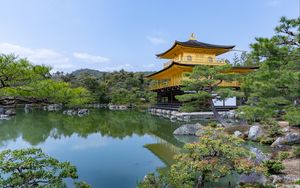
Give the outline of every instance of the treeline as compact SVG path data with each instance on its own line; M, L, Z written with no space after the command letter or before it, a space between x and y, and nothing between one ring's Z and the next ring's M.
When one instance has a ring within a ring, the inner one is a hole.
M93 99L90 91L83 87L72 87L70 83L62 81L53 80L50 73L51 68L43 65L35 65L31 63L26 59L22 58L18 58L16 55L12 54L4 55L6 54L0 54L0 104L5 104L9 100L16 101L21 98L24 102L33 103L31 102L40 103L61 103L66 106L75 107L81 106L92 101ZM9 104L13 104L13 102L9 102Z
M20 58L13 54L0 54L0 103L5 105L3 101L20 99L25 102L31 103L61 103L66 106L73 107L80 107L89 103L108 103L130 105L142 105L154 101L154 94L147 89L150 82L143 77L148 73L138 72L127 72L123 70L112 72L100 72L96 70L92 70L86 69L74 71L73 73L68 73L58 72L51 74L51 68L43 65L35 65L31 63L26 59Z
M102 72L94 70L87 69L84 69L65 74L62 72L57 72L52 75L52 79L65 82L70 84L73 88L79 87L83 87L87 89L91 94L94 102L99 103L108 103L130 105L140 105L149 103L154 101L155 97L154 93L150 92L148 89L149 83L150 85L150 80L145 79L144 76L148 73L142 72L128 72L123 70L111 72Z

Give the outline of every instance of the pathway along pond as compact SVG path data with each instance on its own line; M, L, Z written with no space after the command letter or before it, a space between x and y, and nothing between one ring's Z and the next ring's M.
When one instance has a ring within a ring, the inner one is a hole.
M164 168L173 163L172 157L175 152L179 150L187 140L183 137L179 138L174 137L172 133L180 125L177 123L172 123L168 120L155 117L145 113L134 111L119 111L93 110L88 116L82 117L74 117L63 115L59 112L36 111L28 113L18 110L16 116L8 120L0 120L0 151L7 149L18 149L30 147L40 147L45 153L62 161L69 161L77 167L79 179L88 182L92 187L99 188L132 188L136 187L136 183L144 177L148 172L155 172L156 169ZM227 187L223 185L220 187Z

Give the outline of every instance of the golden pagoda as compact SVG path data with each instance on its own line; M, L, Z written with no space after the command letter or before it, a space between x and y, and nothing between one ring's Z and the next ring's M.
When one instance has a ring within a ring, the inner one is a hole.
M178 109L181 103L174 96L179 95L185 93L180 89L182 80L186 79L183 73L186 72L191 72L194 66L199 65L205 65L218 66L226 64L225 60L218 60L216 57L227 52L231 50L236 46L232 45L220 45L210 44L198 41L197 41L195 36L193 32L188 41L184 42L175 41L172 47L166 51L162 53L155 55L159 58L164 59L169 59L169 62L164 63L163 68L159 71L149 75L146 77L153 80L149 89L157 93L157 100L158 104L157 107L172 109ZM233 72L242 74L250 72L258 67L234 67L230 70ZM220 85L226 87L232 87L238 89L240 84L236 81L231 82L225 82ZM236 101L232 106L233 108L236 107ZM221 106L225 106L225 102L223 101Z

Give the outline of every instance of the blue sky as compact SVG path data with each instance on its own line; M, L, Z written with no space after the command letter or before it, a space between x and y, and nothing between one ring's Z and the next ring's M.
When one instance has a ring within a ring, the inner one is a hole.
M14 53L22 57L26 57L35 64L44 64L52 66L54 70L69 72L81 68L90 68L102 71L110 71L122 69L133 71L161 70L163 60L156 59L155 54L165 51L173 44L174 40L185 41L193 31L199 41L216 44L231 45L236 45L236 49L249 50L249 44L253 42L255 37L271 37L274 33L274 28L278 23L280 16L291 18L299 17L299 0L173 0L42 0L0 0L0 53ZM224 57L232 58L233 52Z

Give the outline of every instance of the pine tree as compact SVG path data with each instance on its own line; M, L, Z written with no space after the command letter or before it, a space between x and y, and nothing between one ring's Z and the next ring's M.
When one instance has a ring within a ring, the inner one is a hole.
M239 75L235 73L231 72L231 65L227 64L228 65L216 66L200 65L194 67L192 73L186 73L185 75L188 79L183 81L183 90L186 91L186 94L180 95L175 97L180 101L185 103L182 108L183 111L190 111L201 110L198 108L209 108L213 111L215 119L217 119L221 124L226 125L225 121L223 119L219 114L214 105L214 99L222 100L229 97L236 96L240 94L232 88L228 87L221 87L221 83L228 82L236 81L239 79Z
M284 17L280 19L280 25L275 28L276 35L269 39L267 38L256 38L257 43L251 44L252 51L251 54L253 62L260 65L259 70L247 76L243 82L242 89L248 98L247 105L240 108L239 110L243 112L245 118L251 121L266 121L275 118L284 118L292 124L300 124L300 49L300 18L296 19L288 19Z

